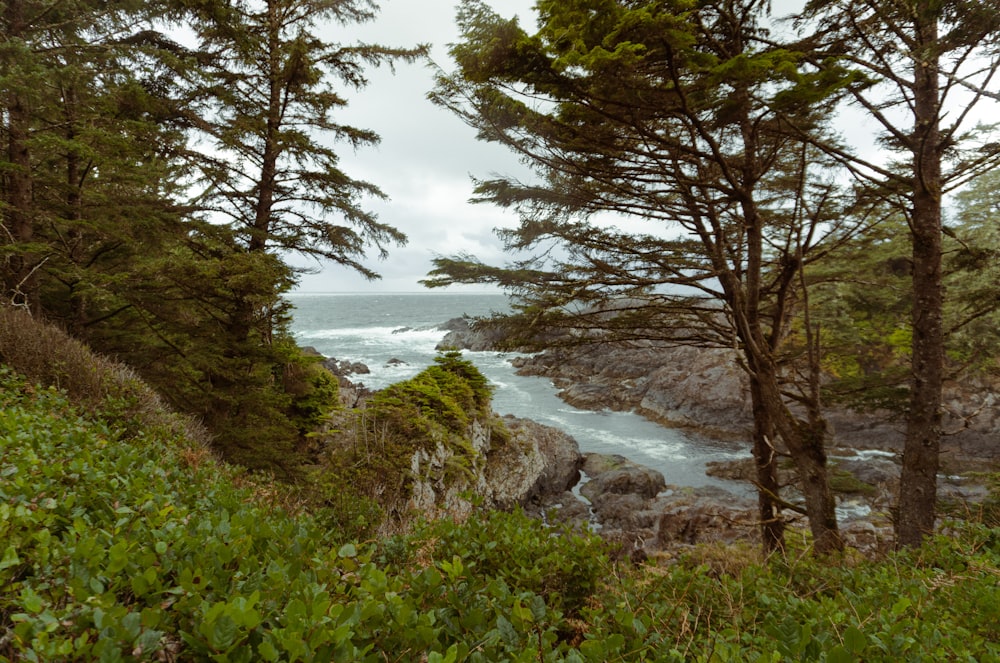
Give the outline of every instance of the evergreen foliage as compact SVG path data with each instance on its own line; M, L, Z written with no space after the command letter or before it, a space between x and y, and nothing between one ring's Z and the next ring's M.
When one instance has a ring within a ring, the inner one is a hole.
M906 222L911 248L910 378L897 525L897 545L916 545L934 529L941 436L946 353L943 203L946 195L1000 164L997 124L986 124L973 119L985 100L1000 99L991 89L1000 67L998 4L992 0L976 3L927 1L837 0L807 2L803 18L812 22L807 57L820 71L830 71L830 62L854 68L863 84L848 87L852 99L878 128L878 140L891 156L885 163L872 159L865 148L817 143L846 166L864 189L864 195L893 209Z
M365 252L373 247L381 257L405 236L361 208L362 198L383 196L375 185L352 179L338 167L337 142L354 148L378 143L374 132L338 123L332 114L348 102L341 89L358 90L367 84L364 67L419 57L423 50L332 43L319 37L327 27L372 20L378 7L364 0L299 0L183 2L41 2L18 0L4 4L0 35L0 138L4 144L0 164L0 269L4 301L56 322L95 349L124 360L154 384L172 404L207 423L219 450L231 461L293 478L305 440L335 404L335 385L294 348L283 298L298 276L286 261L290 250L344 264L373 279L379 275L364 263ZM190 49L172 40L168 29L192 34L198 43Z
M769 11L767 3L722 0L691 5L684 2L540 2L536 8L538 30L529 34L514 20L504 20L480 0L466 0L457 14L463 40L451 49L458 70L440 76L433 98L478 130L481 140L496 142L521 155L537 177L529 184L502 177L477 183L478 200L517 211L520 226L499 231L510 253L528 256L504 268L483 265L467 256L438 258L426 284L433 287L462 282L502 284L515 298L516 316L506 324L545 346L552 331L564 331L559 341L577 344L636 339L737 349L749 379L755 426L753 447L760 472L762 523L776 523L764 536L768 546L780 548L780 519L769 497L778 493L771 441L779 438L797 464L818 551L841 547L823 452L825 428L818 396L819 372L803 274L847 237L863 230L864 224L830 174L834 163L809 144L810 135L829 135L827 109L856 76L836 68L816 74L797 50L775 42L763 26ZM785 370L786 344L793 322L809 337L801 371ZM629 217L640 230L622 229L619 217Z
M912 334L910 314L912 307L910 240L905 224L898 216L891 216L863 235L844 244L827 264L812 272L814 315L824 329L823 366L831 380L824 386L831 400L862 409L884 409L902 417L908 408ZM945 331L946 374L949 379L975 379L990 383L997 376L998 327L996 255L998 248L994 204L997 176L994 171L974 181L957 196L955 209L943 239L943 282L948 293L942 312Z

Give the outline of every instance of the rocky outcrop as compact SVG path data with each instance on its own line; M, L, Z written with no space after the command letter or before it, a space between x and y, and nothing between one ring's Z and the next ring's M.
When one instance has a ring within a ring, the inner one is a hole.
M579 529L590 529L618 547L621 555L637 560L677 546L715 541L756 540L757 532L753 502L718 488L682 488L666 485L661 474L618 455L584 454L583 477L578 496L573 493L546 496L534 508L534 512L554 522L568 523Z
M506 435L498 435L497 428L475 421L469 431L470 448L457 448L453 445L438 444L433 450L418 449L411 459L412 492L407 507L430 518L449 517L457 520L467 517L473 508L472 494L487 508L509 509L518 506L524 506L552 495L562 494L577 482L582 459L576 441L561 431L535 422L508 416L503 419Z
M595 347L553 349L534 356L515 358L514 363L519 373L549 377L560 390L560 397L576 407L587 409L631 410L663 425L692 427L714 437L745 437L752 424L748 385L734 350L686 347L658 348L642 342L627 344L605 344ZM956 471L975 459L1000 459L1000 446L995 443L1000 434L1000 385L979 381L945 384L945 414L942 462L946 472ZM862 412L829 406L824 412L830 428L831 446L897 452L903 448L903 425L886 412Z
M468 318L454 318L441 325L440 329L448 332L435 348L439 350L456 348L474 351L486 351L496 349L504 338L503 332L495 329L475 329Z
M540 496L561 494L573 488L580 481L580 471L584 460L576 440L561 430L529 420L507 415L502 419L512 435L515 444L510 446L528 447L531 453L537 454L542 460L542 466L530 490L523 494L517 503L524 505ZM499 471L504 471L503 465L497 463Z
M585 456L583 471L590 479L581 488L580 492L597 507L611 495L632 495L644 499L654 498L666 487L663 475L657 471L631 461L623 456L590 453Z
M668 426L697 427L707 434L724 437L743 433L752 425L747 382L731 351L720 349L707 350L688 347L666 349L653 347L646 343L637 343L627 347L612 345L566 349L555 349L533 356L515 358L513 362L519 373L549 377L560 390L559 396L572 405L584 409L633 410L649 419Z

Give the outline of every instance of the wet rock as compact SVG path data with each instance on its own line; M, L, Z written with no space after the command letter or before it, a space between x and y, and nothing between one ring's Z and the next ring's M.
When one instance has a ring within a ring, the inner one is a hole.
M474 326L468 318L454 318L443 324L439 328L448 332L435 348L439 350L456 348L473 351L487 351L494 350L500 347L505 337L505 333L501 330L482 325Z
M589 505L580 499L572 492L568 491L563 493L544 495L526 507L526 512L552 523L568 525L578 532L588 531L595 523L592 518L592 513Z
M587 409L633 410L649 419L666 425L691 427L717 437L745 436L752 422L747 377L739 367L735 351L726 348L656 347L650 342L605 343L579 348L557 347L529 357L518 357L512 362L520 374L546 376L560 389L559 396L576 407ZM1000 432L1000 380L981 377L945 383L943 429L948 433L942 440L942 462L946 472L956 472L983 459L993 463L987 469L1000 466L1000 445L995 444ZM823 411L829 425L833 445L900 453L904 442L904 425L887 411L864 412L830 406Z
M573 488L579 482L581 469L584 460L576 440L561 430L532 421L507 415L503 420L506 426L516 438L528 438L536 445L539 453L543 460L543 466L536 483L535 494L560 494Z
M349 360L338 360L335 358L331 357L323 360L322 365L334 375L340 377L344 377L356 374L370 374L370 368L365 364L361 362L353 362Z
M843 457L837 457L832 462L834 467L850 473L859 481L872 486L877 486L897 483L900 476L901 469L896 457L889 456L865 454Z
M583 485L580 492L592 502L596 504L605 494L633 494L643 498L654 498L666 485L662 474L655 470L633 462L622 456L589 453L584 456L583 470L591 479Z

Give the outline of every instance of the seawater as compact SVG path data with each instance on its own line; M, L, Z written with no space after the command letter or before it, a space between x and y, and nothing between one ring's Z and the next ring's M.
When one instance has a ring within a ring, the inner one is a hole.
M420 293L300 294L287 297L294 307L292 329L300 345L313 347L326 356L367 364L372 374L352 376L370 388L379 389L410 377L432 364L437 353L435 347L446 333L440 327L449 320L464 316L479 317L510 310L505 295ZM582 451L620 454L662 472L668 484L679 486L715 485L734 492L747 493L747 487L707 476L704 471L707 461L749 457L748 449L684 430L663 427L632 413L578 410L559 399L552 381L541 377L517 375L510 362L514 355L494 352L464 352L494 386L493 410L529 419L564 430L577 440Z

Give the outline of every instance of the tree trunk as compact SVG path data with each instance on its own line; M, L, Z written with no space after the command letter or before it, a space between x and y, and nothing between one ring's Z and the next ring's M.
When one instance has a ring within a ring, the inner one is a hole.
M268 242L271 233L274 201L277 184L277 169L281 148L279 141L282 106L282 74L280 21L275 3L271 0L267 3L268 47L268 105L266 111L266 127L260 154L260 170L256 186L256 197L246 250L253 255L265 254L268 250ZM230 329L231 334L242 343L255 328L259 326L262 339L268 343L273 331L269 322L258 321L254 305L245 297L238 295Z
M3 217L5 236L2 241L23 245L32 242L34 232L32 213L33 198L30 150L28 141L30 133L30 111L24 96L14 89L8 89L5 96L7 123L7 158L10 166L5 178L6 208ZM37 296L38 283L35 274L35 258L22 247L11 255L4 270L5 299L13 304L26 307L36 314L40 311L40 303ZM4 18L7 25L6 38L22 38L28 27L21 2L14 0L7 3Z
M750 380L757 380L763 405L785 444L797 469L809 524L814 540L814 550L817 555L825 555L843 550L843 542L840 536L835 512L836 502L829 485L824 444L825 440L825 426L822 420L807 422L798 420L788 409L781 395L777 375L772 365L765 361L757 364Z
M759 388L755 382L751 382L754 425L753 447L752 451L755 463L758 494L758 511L760 522L763 552L767 555L785 550L784 534L785 524L780 515L777 503L781 488L777 476L777 454L772 444L773 430L766 410L761 399Z
M941 410L944 352L942 315L943 295L941 265L942 240L941 209L941 139L939 127L939 86L936 20L925 2L918 4L916 31L924 52L915 53L914 102L915 128L911 147L914 157L913 205L911 222L913 267L912 354L911 394L900 482L899 512L897 524L897 546L918 546L934 528L941 428Z
M815 555L825 555L843 550L843 542L839 533L835 509L836 503L829 486L824 445L825 441L825 423L815 413L811 413L809 422L800 421L789 410L781 393L778 372L751 297L748 305L734 275L724 274L722 280L727 294L737 333L742 344L754 403L754 414L763 418L754 425L762 430L774 428L784 442L797 468L805 501L805 509L814 541ZM755 459L759 459L755 439Z
M824 426L821 418L809 424L797 420L789 410L782 395L771 342L767 338L759 301L762 285L764 246L764 223L751 196L747 194L742 202L747 232L746 285L744 290L733 275L729 284L730 303L748 367L752 394L759 396L759 404L754 405L755 415L759 408L766 417L765 426L777 430L797 467L816 555L824 555L840 551L844 548L837 524L834 498L829 486L824 445ZM749 128L744 128L744 144L754 145L753 134ZM752 181L757 168L748 162L746 181ZM779 329L771 329L771 335L775 342L782 336ZM781 320L774 320L772 326L781 325Z

